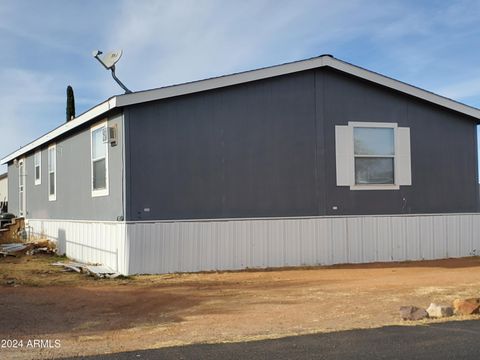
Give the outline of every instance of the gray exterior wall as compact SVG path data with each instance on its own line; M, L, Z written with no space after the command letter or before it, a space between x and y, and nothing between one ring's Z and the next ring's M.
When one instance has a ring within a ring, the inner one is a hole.
M423 101L382 88L340 73L331 71L324 74L317 72L317 78L324 90L319 97L323 97L322 119L325 143L324 171L326 182L325 198L326 202L325 214L377 214L478 212L478 185L476 131L476 120L460 114ZM402 186L396 191L352 191L345 187L337 187L335 175L335 125L346 125L349 121L397 122L399 126L410 127L412 186ZM332 206L339 206L337 211L332 210Z
M118 145L109 147L108 151L109 155L108 165L109 177L109 196L91 197L91 162L90 126L86 127L70 136L56 141L57 151L57 188L56 201L48 201L48 155L47 150L50 143L42 147L41 185L34 185L34 153L30 153L25 157L26 171L26 217L33 219L65 219L88 220L107 220L116 221L118 216L123 216L123 135L122 131L123 123L123 114L118 114L109 118L109 125L117 124L118 130ZM11 162L8 167L9 185L9 211L18 214L19 207L18 182L18 169ZM95 124L105 119L99 119Z
M124 109L127 136L126 153L126 220L144 220L329 215L473 212L478 211L478 196L476 134L476 120L460 114L330 69L318 69L245 84L128 107ZM352 191L347 187L336 187L334 125L346 125L348 121L393 122L411 129L412 186L402 186L400 190L378 191Z

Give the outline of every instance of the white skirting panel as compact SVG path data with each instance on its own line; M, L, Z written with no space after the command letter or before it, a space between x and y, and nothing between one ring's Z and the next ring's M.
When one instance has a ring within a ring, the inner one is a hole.
M28 224L31 228L33 235L46 237L56 242L59 254L65 254L69 257L78 261L93 263L98 263L106 265L123 274L128 274L128 257L126 253L125 240L125 228L126 224L121 222L104 222L57 220L39 220L29 219Z
M186 272L311 265L322 265L449 258L476 255L480 254L480 214L435 214L437 215L332 217L310 218L223 220L126 223L129 273L157 273Z
M53 220L27 220L34 234L43 235L57 242L59 252L79 261L99 263L109 266L123 274L187 272L311 265L320 265L434 259L480 255L480 214L436 214L432 215L365 216L294 218L208 220L141 222L104 222Z

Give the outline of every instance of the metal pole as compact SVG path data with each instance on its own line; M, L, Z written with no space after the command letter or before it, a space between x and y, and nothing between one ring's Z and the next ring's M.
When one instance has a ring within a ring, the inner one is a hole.
M125 92L126 93L132 93L132 91L131 91L116 77L115 72L115 66L114 64L111 68L112 77Z

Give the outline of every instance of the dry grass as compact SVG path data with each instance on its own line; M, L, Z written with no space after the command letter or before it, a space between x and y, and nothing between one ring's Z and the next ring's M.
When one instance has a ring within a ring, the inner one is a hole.
M427 320L419 322L402 322L397 311L402 304L426 307L432 302L447 304L457 297L480 297L480 258L471 258L416 262L285 269L253 270L245 271L133 276L126 279L107 279L97 280L84 274L65 272L59 267L52 266L51 262L67 260L56 256L35 255L18 258L0 258L0 306L8 311L2 314L0 337L44 337L61 339L63 348L41 354L35 353L33 357L45 357L96 354L184 344L225 342L272 338L292 335L394 325L425 325L446 320ZM17 353L18 358L32 358L32 352ZM15 287L4 285L8 279L15 279ZM455 317L447 320L463 320L472 317Z

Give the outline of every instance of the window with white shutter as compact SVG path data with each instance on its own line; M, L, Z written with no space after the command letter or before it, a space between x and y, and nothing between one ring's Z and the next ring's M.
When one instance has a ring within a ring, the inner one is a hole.
M410 128L398 127L396 123L349 122L347 126L335 126L337 186L349 186L351 190L398 190L400 186L411 185L410 133Z

